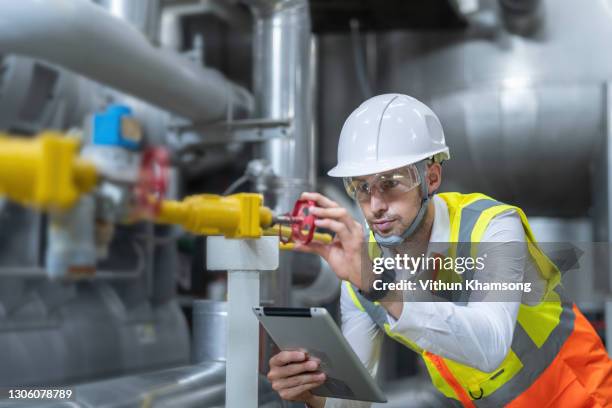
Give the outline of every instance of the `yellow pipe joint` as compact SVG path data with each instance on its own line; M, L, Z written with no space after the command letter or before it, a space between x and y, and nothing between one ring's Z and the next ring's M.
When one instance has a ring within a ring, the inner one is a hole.
M76 202L80 195L91 191L97 183L97 173L94 165L78 158L79 141L75 138L67 137L57 132L45 132L35 138L18 138L0 134L0 194L20 203L42 209L57 210L64 210L69 208Z
M175 224L180 225L186 230L199 235L223 235L229 238L260 238L263 232L261 228L272 224L272 213L269 208L262 206L263 198L260 194L246 193L240 193L228 196L205 194L190 196L181 201L163 201L160 212L156 218L156 222L164 224Z

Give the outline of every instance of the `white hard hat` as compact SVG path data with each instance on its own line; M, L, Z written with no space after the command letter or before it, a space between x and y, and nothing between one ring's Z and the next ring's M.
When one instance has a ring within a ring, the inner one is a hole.
M338 164L327 173L331 177L352 177L378 173L409 165L434 156L439 160L445 160L450 158L441 123L433 111L423 103L412 97L401 94L383 94L371 98L362 103L346 120L341 131L338 148Z

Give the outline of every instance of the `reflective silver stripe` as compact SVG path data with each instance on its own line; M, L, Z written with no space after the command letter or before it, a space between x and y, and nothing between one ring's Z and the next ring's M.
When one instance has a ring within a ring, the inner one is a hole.
M572 308L573 304L569 301L561 288L557 286L555 290L561 297L562 310L559 323L551 332L543 345L539 349L517 321L513 336L512 349L521 361L523 368L512 378L493 393L479 400L474 400L475 406L484 408L504 406L528 389L552 362L558 354L561 348L574 330L575 313Z
M457 253L457 257L471 257L471 236L477 222L484 211L490 208L504 204L498 201L492 199L484 198L475 201L461 209L461 213L458 238ZM472 290L464 285L464 289L460 292L455 294L455 299L453 299L456 303L464 305L468 303ZM473 280L474 270L466 270L463 275L463 280Z
M495 206L505 205L504 204L495 200L486 198L484 199L480 199L473 202L467 206L461 209L461 214L458 241L461 242L471 242L471 234L477 222L483 211Z
M387 313L385 309L381 306L373 303L366 299L361 295L356 287L351 283L350 284L352 289L362 306L366 312L378 327L385 333L385 329L384 325L387 321Z

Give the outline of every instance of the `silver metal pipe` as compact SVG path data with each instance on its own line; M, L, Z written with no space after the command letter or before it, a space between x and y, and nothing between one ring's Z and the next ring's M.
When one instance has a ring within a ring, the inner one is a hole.
M192 304L193 327L192 356L192 361L197 364L208 362L225 362L227 359L227 321L228 307L227 302L216 301L201 299L195 299Z
M265 194L266 205L274 207L278 214L290 211L295 201L303 191L313 191L315 183L315 156L316 150L313 114L316 66L315 54L316 44L312 38L309 5L307 0L248 0L254 16L254 94L256 105L256 117L271 120L291 120L287 136L263 143L257 158L263 159L269 163L274 176L269 177L267 172L263 172L262 180L255 183L259 191ZM263 275L261 281L261 304L289 305L292 282L292 254L284 253L280 256L278 269ZM263 347L261 358L264 372L273 351L272 343L268 341Z
M106 380L76 385L73 389L76 396L71 406L76 407L89 407L94 406L117 407L217 407L224 406L225 398L225 363L203 363L201 364L148 372L137 375L120 377ZM268 382L260 377L260 386L262 390L259 398L260 406L271 407L281 407L281 401L277 394L271 390Z
M158 43L159 38L160 18L160 4L161 0L141 0L137 1L129 0L95 0L95 2L102 6L112 15L121 19L129 22L146 36L152 43Z
M45 60L57 64L89 78L130 94L178 115L200 123L250 115L252 107L252 97L246 90L230 82L220 73L214 70L203 68L171 51L159 49L151 45L143 35L131 25L111 15L101 7L86 0L51 0L43 2L34 0L25 0L18 2L7 2L3 5L0 23L0 53L15 53Z
M265 143L261 152L262 158L267 159L277 176L275 184L270 192L274 196L276 209L281 212L290 210L300 192L314 187L315 173L314 157L315 145L313 126L313 77L314 71L312 66L313 50L309 9L307 0L256 2L253 10L256 18L254 30L254 91L258 117L269 119L291 119L290 137L275 139Z
M274 207L277 213L289 212L301 192L315 189L315 155L316 149L313 120L314 86L314 43L312 39L308 0L294 0L258 1L254 0L249 2L255 17L254 36L254 93L256 104L257 117L274 120L289 119L291 123L288 137L274 139L263 144L259 157L268 161L275 176L264 183L256 183L264 188L266 204ZM291 254L282 254L278 271L266 275L262 283L262 301L282 305L288 305L291 285Z

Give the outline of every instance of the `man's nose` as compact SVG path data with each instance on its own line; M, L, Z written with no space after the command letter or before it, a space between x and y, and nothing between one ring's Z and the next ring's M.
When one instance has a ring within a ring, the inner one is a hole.
M370 204L371 210L376 216L380 216L388 209L388 205L377 189L372 189L370 200Z

